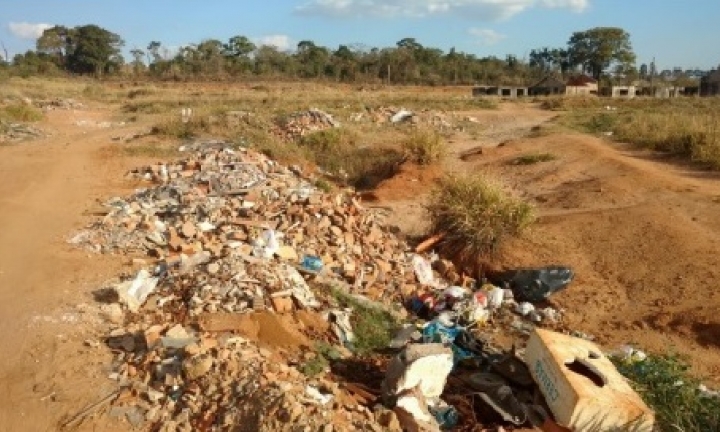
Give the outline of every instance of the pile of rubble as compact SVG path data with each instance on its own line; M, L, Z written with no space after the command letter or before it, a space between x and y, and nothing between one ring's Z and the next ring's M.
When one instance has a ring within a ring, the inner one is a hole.
M355 196L349 193L325 194L313 189L311 181L260 154L219 142L205 142L184 149L190 156L176 163L154 165L131 172L129 176L152 184L129 197L109 200L104 216L69 241L100 253L118 253L128 255L145 268L114 286L119 302L111 305L118 324L110 333L106 342L116 353L114 378L126 389L123 397L117 397L115 413L121 413L134 423L144 421L196 430L202 425L245 421L237 401L255 394L239 385L237 381L269 373L278 395L299 394L297 402L314 404L318 409L295 408L277 418L296 423L298 413L309 416L326 404L316 402L339 398L336 385L304 383L294 367L281 367L280 372L244 338L236 335L247 327L247 315L266 313L280 314L300 309L312 312L327 308L309 286L307 279L372 298L398 301L398 292L420 288L413 273L409 248L382 223L378 214L363 208ZM327 405L347 416L349 426L356 420L366 424L372 413L356 404ZM341 311L334 311L336 342L348 341L353 337ZM260 358L258 373L253 372L252 358ZM263 386L262 395L269 397L273 393ZM315 414L313 422L329 421ZM288 391L302 386L298 394Z
M14 142L37 138L44 136L44 132L40 129L30 125L17 123L11 123L0 121L0 142Z
M128 197L108 200L101 218L69 241L95 252L125 254L142 269L113 285L114 301L103 306L113 325L104 341L115 354L111 376L120 389L111 398L110 416L122 418L134 427L151 426L153 430L296 430L299 424L306 430L436 430L457 426L459 417L475 418L475 407L462 410L439 398L443 395L465 397L472 392L494 410L495 423L521 425L551 420L549 411L564 422L567 397L551 398L556 385L576 386L558 381L566 369L551 369L554 382L542 377L536 364L528 368L522 358L551 367L557 349L542 350L558 337L553 332L539 333L537 325L562 330L562 313L549 307L534 308L555 291L565 288L573 278L572 270L562 267L519 270L495 275L479 283L457 272L450 262L419 249L411 250L375 212L362 206L354 192L322 193L297 167L287 168L258 153L220 141L205 141L181 148L188 156L179 162L160 163L132 171L127 176L149 184ZM301 373L303 365L317 357L302 340L325 340L339 347L337 359L348 359L355 337L350 319L354 311L340 308L329 292L329 286L366 303L402 305L418 319L402 328L388 348L400 352L388 365L383 384L342 382L333 372L313 379ZM493 347L492 336L514 332L536 344L517 354ZM559 346L576 345L584 348L572 352L575 357L600 362L606 379L614 379L606 358L596 355L597 348L564 338ZM302 313L319 317L326 330L304 327L295 320L289 329L281 318ZM644 414L641 403L620 380L607 386L607 394L621 394ZM274 351L262 347L258 333L280 330L285 336Z
M33 104L44 111L61 110L65 110L84 109L85 105L82 103L70 98L66 99L60 98L54 98L56 99L44 100L35 100Z
M272 130L273 135L284 141L293 141L309 133L329 129L335 127L339 127L340 123L335 120L332 115L318 109L314 108L309 110L297 112L289 115L278 121Z
M437 111L424 110L420 112L416 112L403 108L381 106L383 107L373 108L368 107L365 111L352 114L349 119L353 122L359 122L368 121L376 124L391 123L395 124L407 122L416 125L422 125L443 130L453 129L453 123L447 114Z

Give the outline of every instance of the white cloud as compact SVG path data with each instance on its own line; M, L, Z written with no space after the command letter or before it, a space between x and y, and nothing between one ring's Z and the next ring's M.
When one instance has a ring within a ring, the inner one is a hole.
M493 45L506 38L508 36L498 33L497 31L490 29L472 28L467 32L476 38L479 43L483 45Z
M308 0L306 3L296 8L296 13L304 15L316 15L338 17L364 17L364 16L389 18L394 17L424 17L443 14L452 14L485 21L493 21L506 19L523 12L533 7L540 7L558 9L567 9L579 12L584 11L589 5L590 0Z
M589 7L589 0L542 0L541 2L542 6L549 8L567 8L576 12L582 12Z
M256 44L261 46L264 45L272 46L276 47L279 51L284 51L291 48L293 44L292 40L289 36L281 34L277 34L273 35L268 35L256 38L255 39Z
M11 33L17 37L24 39L35 39L39 38L46 29L53 27L53 25L44 23L13 22L10 22L8 26Z

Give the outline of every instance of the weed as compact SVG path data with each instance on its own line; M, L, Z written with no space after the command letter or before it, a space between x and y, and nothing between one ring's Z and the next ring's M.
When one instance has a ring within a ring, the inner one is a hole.
M326 371L330 364L330 362L338 360L342 357L340 351L333 346L325 342L317 342L315 345L316 356L312 358L301 365L300 364L299 371L309 377L313 377Z
M320 178L315 181L315 187L321 191L327 193L332 191L332 184L328 181L324 179Z
M309 377L313 377L318 375L324 372L329 367L329 363L325 357L318 354L298 367L299 371L305 375Z
M442 179L432 194L427 208L433 233L446 233L439 247L449 256L464 261L480 258L496 251L504 239L519 234L534 221L534 210L531 205L511 195L496 184L490 182L480 175L469 175L467 176L449 176Z
M23 103L15 103L6 106L0 109L0 119L18 122L34 122L42 120L43 116L42 112L38 109L30 105Z
M332 295L342 307L348 307L352 309L351 321L355 338L353 345L353 351L357 354L363 356L368 355L386 348L390 342L399 325L395 318L387 311L377 306L362 302L338 289L332 289Z
M531 153L529 154L525 154L513 159L512 164L517 165L530 165L542 162L552 161L558 159L555 155L551 153Z
M413 132L401 145L409 160L422 165L427 165L438 162L441 160L445 153L446 148L445 143L440 135L437 131L428 129L422 129Z
M661 431L703 431L720 430L720 398L704 395L699 389L699 381L691 376L688 371L689 367L681 357L675 355L649 356L646 360L632 362L613 359L620 372L631 380L632 384L650 407L656 411L656 423Z

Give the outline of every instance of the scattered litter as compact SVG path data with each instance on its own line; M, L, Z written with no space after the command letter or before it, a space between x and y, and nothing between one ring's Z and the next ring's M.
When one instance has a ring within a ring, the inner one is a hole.
M147 270L141 269L133 280L124 282L116 286L116 290L120 298L127 306L130 311L134 312L138 312L139 308L145 301L150 293L154 292L159 280L157 277L151 277L150 273Z

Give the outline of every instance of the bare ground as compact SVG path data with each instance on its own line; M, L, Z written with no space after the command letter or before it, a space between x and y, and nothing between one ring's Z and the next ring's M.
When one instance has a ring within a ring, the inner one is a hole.
M84 345L84 339L97 340L92 324L97 318L91 292L119 273L123 265L119 258L91 255L72 248L66 241L69 235L89 220L83 213L96 206L96 200L127 191L130 185L122 184L122 173L128 167L141 161L107 157L112 135L119 130L75 125L80 120L95 122L109 119L109 113L99 110L50 112L42 127L53 135L35 141L0 147L0 314L3 324L0 339L3 355L0 359L0 430L17 431L55 431L60 420L113 390L103 372L112 358L107 351Z

